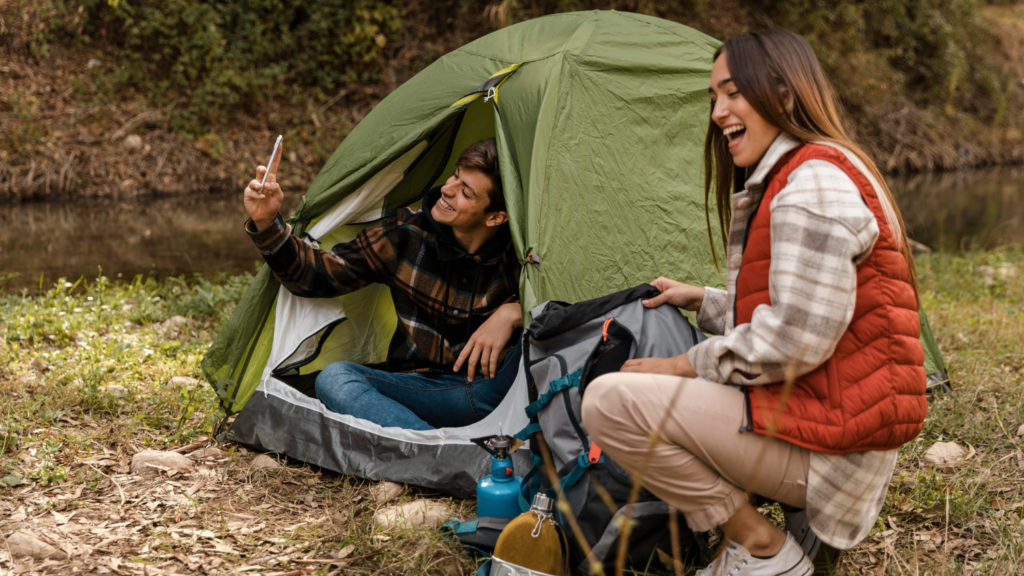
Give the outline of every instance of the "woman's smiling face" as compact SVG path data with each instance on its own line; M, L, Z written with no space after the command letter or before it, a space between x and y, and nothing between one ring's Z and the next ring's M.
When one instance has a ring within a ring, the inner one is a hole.
M722 130L728 141L728 147L735 165L739 167L749 167L755 165L761 158L780 132L779 128L766 120L756 111L739 91L731 77L724 50L713 63L709 90L712 100L712 109L711 118Z

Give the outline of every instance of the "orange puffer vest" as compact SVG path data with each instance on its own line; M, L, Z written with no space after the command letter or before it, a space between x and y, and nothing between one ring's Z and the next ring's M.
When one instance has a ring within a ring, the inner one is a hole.
M838 149L820 144L806 144L785 155L767 177L764 195L749 224L736 289L736 324L748 324L757 305L770 304L768 271L770 263L770 204L785 185L792 171L808 160L825 160L839 167L853 180L879 224L880 235L870 254L857 267L857 295L853 318L831 357L822 365L796 380L793 386L782 384L745 387L752 429L815 451L836 454L896 448L915 437L921 430L926 411L924 360L917 304L906 261L887 223L878 197L868 178Z

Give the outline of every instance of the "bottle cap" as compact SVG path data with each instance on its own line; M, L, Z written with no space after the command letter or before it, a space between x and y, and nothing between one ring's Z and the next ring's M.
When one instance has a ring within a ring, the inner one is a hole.
M555 500L542 492L539 492L534 495L531 506L531 509L536 512L548 514L552 513L554 509Z

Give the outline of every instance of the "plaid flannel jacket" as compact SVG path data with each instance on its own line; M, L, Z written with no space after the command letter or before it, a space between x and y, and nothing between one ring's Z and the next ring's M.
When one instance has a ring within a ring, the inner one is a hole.
M469 254L457 244L450 227L434 222L430 215L430 208L440 195L439 189L433 189L425 196L422 209L403 208L364 229L351 241L336 245L328 251L319 249L309 241L290 235L290 229L280 216L267 229L256 232L250 220L246 222L246 230L281 283L294 294L305 297L332 297L352 292L371 283L389 285L398 318L398 325L389 347L387 369L394 371L429 370L450 370L459 353L475 330L502 304L518 301L519 263L506 225L475 254Z

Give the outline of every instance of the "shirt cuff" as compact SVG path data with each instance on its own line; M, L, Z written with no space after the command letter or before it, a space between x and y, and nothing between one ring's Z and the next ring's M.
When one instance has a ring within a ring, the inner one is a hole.
M278 214L272 223L263 230L257 231L254 223L251 218L247 219L244 226L246 232L263 255L271 255L278 251L287 241L290 235L291 229L290 225L286 224L282 216Z
M696 319L698 327L703 331L711 334L718 335L724 334L727 308L728 296L727 292L717 288L709 287L705 287L705 294L700 307L697 312Z
M722 380L715 369L715 351L712 342L713 338L703 341L690 348L687 352L687 356L692 368L696 373L698 377L707 380L721 382Z

